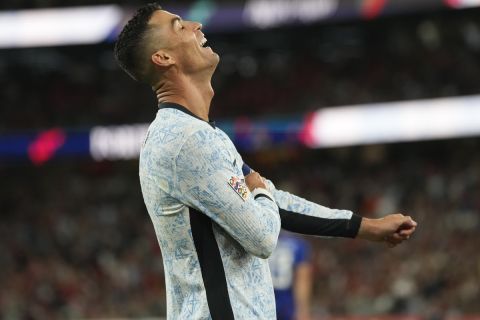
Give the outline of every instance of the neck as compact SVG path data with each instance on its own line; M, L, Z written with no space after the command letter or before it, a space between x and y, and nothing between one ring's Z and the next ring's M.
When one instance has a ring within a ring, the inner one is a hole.
M172 76L165 75L162 80L153 87L159 104L167 102L179 104L190 110L194 114L205 121L209 121L209 114L210 104L214 94L211 84L211 76L206 79L205 78L197 78L190 76L176 74L178 75Z

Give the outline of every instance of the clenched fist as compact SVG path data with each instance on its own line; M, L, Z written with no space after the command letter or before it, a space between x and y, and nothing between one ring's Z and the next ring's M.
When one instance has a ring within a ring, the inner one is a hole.
M399 213L397 214L391 214L379 219L373 219L363 218L358 234L358 237L372 241L388 243L389 247L393 247L408 239L415 231L417 224L411 217Z

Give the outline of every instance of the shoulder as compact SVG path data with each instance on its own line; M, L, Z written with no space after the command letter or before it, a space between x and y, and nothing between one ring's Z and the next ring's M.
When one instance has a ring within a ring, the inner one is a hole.
M175 109L162 109L159 110L155 119L151 124L149 128L149 137L148 139L156 143L167 144L171 143L176 144L185 140L194 132L202 129L204 126L203 122L188 115L187 115L180 111Z
M142 148L142 153L146 153L150 152L157 153L161 156L176 154L185 143L197 134L208 129L208 124L203 122L175 109L162 109L158 111L155 119L150 125L144 142Z
M206 124L178 110L172 109L162 109L157 112L156 117L149 127L142 145L140 155L140 174L153 175L158 174L160 168L165 172L174 170L175 161L183 146L187 144L192 137L205 130Z
M234 171L238 176L241 176L241 166L238 166L238 158L236 148L225 133L221 129L212 127L209 123L203 122L203 126L194 129L189 132L189 136L186 138L177 155L175 164L176 166L176 173L178 177L184 174L194 173L199 176L207 177L215 173L222 172L230 172Z
M207 124L203 127L199 127L194 130L190 130L189 135L184 141L176 157L176 164L178 168L188 168L188 170L201 171L208 174L220 170L228 164L230 167L234 160L232 147L226 144L225 144L218 131Z

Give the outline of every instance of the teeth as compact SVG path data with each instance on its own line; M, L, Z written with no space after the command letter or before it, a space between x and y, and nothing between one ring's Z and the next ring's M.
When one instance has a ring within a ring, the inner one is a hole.
M204 38L201 43L201 46L204 47L207 42L207 40L208 39Z

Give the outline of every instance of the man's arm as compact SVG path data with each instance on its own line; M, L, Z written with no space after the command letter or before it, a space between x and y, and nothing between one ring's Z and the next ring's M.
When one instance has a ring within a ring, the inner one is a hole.
M341 237L359 238L377 242L385 242L392 248L403 241L408 239L414 232L417 224L411 217L400 214L391 214L379 219L372 219L364 218L349 211L345 210L331 209L317 204L284 191L277 190L271 182L267 181L268 186L275 198L280 209L280 214L282 222L282 228L294 232L311 235Z
M271 181L267 180L267 184L274 197L276 202L280 209L280 214L282 222L282 228L289 231L309 235L339 237L354 238L356 237L362 221L362 217L354 214L350 211L346 210L331 209L320 205L297 196L285 191L277 190Z
M293 232L309 235L339 237L356 238L356 237L372 241L385 242L392 247L409 238L415 230L417 224L409 216L405 216L401 214L393 214L380 219L366 219L347 210L331 209L312 202L285 191L277 190L273 183L269 180L265 179L267 185L269 190L273 195L277 204L280 209L281 223L283 229ZM243 167L244 174L247 172L254 172L245 163Z
M205 129L196 132L188 138L181 148L175 160L175 189L179 192L175 196L188 206L196 209L206 215L235 239L247 252L262 258L267 258L275 248L280 228L280 219L277 206L271 194L266 190L258 188L252 195L243 180L243 176L236 173L223 143L219 142L215 132Z

